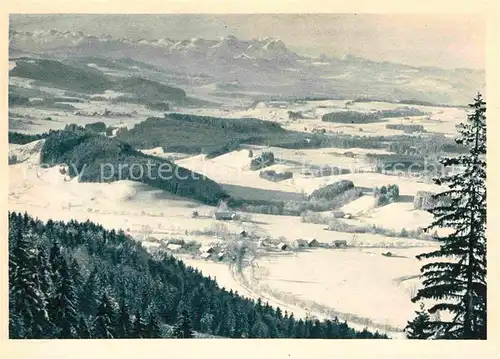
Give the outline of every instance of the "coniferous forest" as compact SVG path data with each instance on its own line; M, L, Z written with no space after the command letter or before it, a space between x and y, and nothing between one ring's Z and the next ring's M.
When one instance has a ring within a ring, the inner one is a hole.
M314 319L295 319L293 315L262 302L248 299L218 286L216 281L167 254L150 254L138 243L128 237L121 231L109 230L89 221L82 223L73 220L66 223L49 220L44 223L24 213L9 213L9 335L10 339L75 338L190 338L196 337L251 338L311 338L334 339L387 338L386 334L372 333L367 330L357 331L335 318L321 321Z

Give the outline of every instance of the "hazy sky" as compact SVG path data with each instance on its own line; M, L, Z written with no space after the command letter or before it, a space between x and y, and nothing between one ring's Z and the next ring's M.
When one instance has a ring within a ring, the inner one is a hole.
M108 33L114 36L122 37L155 39L159 38L184 39L195 37L215 39L228 35L233 35L241 39L272 36L281 38L290 49L302 55L317 56L321 54L339 56L350 54L374 60L389 61L421 66L485 68L485 30L484 19L476 15L460 15L456 14L436 15L408 15L350 14L343 15L325 14L295 14L279 15L265 14L243 15L187 15L11 15L11 26L18 31L46 30L51 29L81 31L90 34Z

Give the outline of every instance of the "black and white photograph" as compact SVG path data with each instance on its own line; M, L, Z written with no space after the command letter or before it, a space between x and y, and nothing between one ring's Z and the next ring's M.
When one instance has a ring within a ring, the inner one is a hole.
M62 14L10 14L8 29L8 272L8 338L14 339L378 339L383 341L489 339L487 316L487 259L486 128L489 99L486 86L486 24L481 14L298 13L222 14Z

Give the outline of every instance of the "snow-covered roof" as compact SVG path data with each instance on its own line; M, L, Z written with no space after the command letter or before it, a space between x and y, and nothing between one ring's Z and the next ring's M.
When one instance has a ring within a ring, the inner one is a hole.
M167 249L174 251L180 250L182 247L182 245L178 244L168 244L167 247Z

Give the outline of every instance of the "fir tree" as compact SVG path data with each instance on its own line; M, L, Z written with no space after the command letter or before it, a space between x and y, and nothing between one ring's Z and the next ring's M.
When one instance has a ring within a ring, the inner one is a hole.
M249 333L249 325L247 316L245 314L244 310L237 304L234 305L236 306L234 315L235 321L234 328L234 332L233 336L236 338L244 338L248 337Z
M130 316L128 307L125 301L122 299L120 306L119 316L117 316L116 331L116 338L130 338L132 331L132 324Z
M139 311L137 311L132 325L132 338L142 338L146 337L146 324Z
M202 333L212 334L212 327L214 318L212 314L208 313L207 313L201 318L200 323L200 329Z
M53 240L52 246L50 250L50 255L49 259L52 271L52 280L55 286L59 286L60 276L60 271L64 261L64 257L62 256L61 249L58 242L55 240Z
M15 241L12 252L9 259L12 270L10 286L10 302L11 306L10 310L15 313L15 322L10 322L11 337L24 338L42 338L46 335L50 335L49 329L51 328L50 322L47 310L47 301L45 295L41 289L38 273L37 253L30 246L36 239L29 235L26 238L23 234L19 233Z
M233 311L229 302L225 300L224 308L223 306L222 316L217 333L219 336L226 337L232 337L234 333L235 321L235 319Z
M295 320L294 315L295 314L291 313L288 319L286 333L286 337L289 338L293 338L295 335Z
M173 329L173 337L178 338L193 338L194 336L192 329L189 313L187 309L188 308L182 308L180 312L180 314L175 325Z
M59 338L75 338L78 336L77 329L78 318L77 309L78 307L77 298L74 285L66 263L64 259L60 264L59 272L61 277L59 286L56 290L54 298L50 301L53 303L53 322L58 326Z
M427 310L424 309L424 305L422 302L420 306L420 311L416 311L416 316L413 320L408 322L408 324L405 329L405 331L407 334L407 338L412 339L427 339L433 334L430 330L430 316Z
M93 337L101 339L113 339L114 337L113 333L114 313L112 305L106 293L104 293L97 311L97 314L94 322L93 331Z
M250 338L265 338L269 337L269 330L265 323L260 319L257 319L252 327L250 331Z
M160 324L157 317L155 313L151 312L149 316L149 319L146 330L146 337L149 338L161 338L161 329Z
M50 269L51 269L48 257L47 249L43 245L39 245L37 249L38 276L39 278L40 288L42 291L48 297L51 295L54 289L51 277L51 273Z
M296 323L295 328L295 332L294 337L297 338L304 338L305 336L305 325L303 320L301 319L299 319Z
M77 296L80 297L80 292L83 286L84 280L82 276L81 269L80 265L76 259L72 259L69 266L71 277L73 281L76 291Z
M80 310L84 313L88 315L95 315L96 309L98 304L96 299L98 294L98 277L97 268L94 268L87 279L81 291L80 296Z
M440 250L416 256L420 258L444 259L422 266L423 287L412 300L432 299L438 302L429 309L430 314L442 309L450 312L452 319L448 321L430 321L430 329L437 337L461 339L486 339L486 185L486 163L485 159L486 149L486 105L479 93L470 106L474 110L468 117L468 122L458 126L459 136L455 141L468 149L468 154L439 160L446 167L461 167L459 173L450 173L434 181L439 185L448 185L448 189L434 196L439 204L429 210L435 216L435 220L426 230L443 227L453 229L452 233L446 236L436 238L441 242ZM448 200L439 202L440 198Z
M79 319L77 331L78 331L78 337L82 339L87 339L91 338L91 334L89 329L87 323L83 317L84 316L80 316L80 319Z

